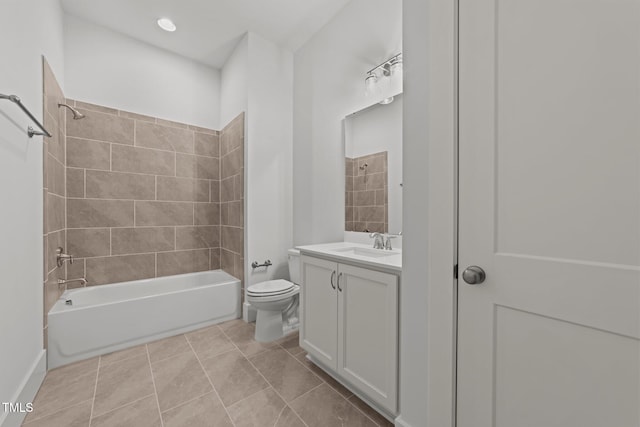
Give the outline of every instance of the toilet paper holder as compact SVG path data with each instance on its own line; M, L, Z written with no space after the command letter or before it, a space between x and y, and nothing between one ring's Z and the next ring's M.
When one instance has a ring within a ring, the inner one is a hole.
M256 261L252 262L251 266L253 269L261 267L267 267L272 265L272 263L271 261L267 259L264 263L260 264Z

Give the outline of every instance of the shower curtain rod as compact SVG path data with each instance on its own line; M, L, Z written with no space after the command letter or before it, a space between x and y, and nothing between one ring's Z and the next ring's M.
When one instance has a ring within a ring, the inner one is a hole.
M48 137L52 137L52 134L44 128L44 127L22 103L19 97L15 95L8 95L0 94L0 99L5 99L17 104L24 113L42 130L42 132L36 131L30 126L28 127L27 132L30 138L36 135L45 135Z

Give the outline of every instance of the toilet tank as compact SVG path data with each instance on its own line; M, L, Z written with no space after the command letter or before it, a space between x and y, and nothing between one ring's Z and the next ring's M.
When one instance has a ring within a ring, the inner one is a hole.
M290 281L296 284L300 284L300 254L299 250L295 249L290 249L288 252L288 258Z

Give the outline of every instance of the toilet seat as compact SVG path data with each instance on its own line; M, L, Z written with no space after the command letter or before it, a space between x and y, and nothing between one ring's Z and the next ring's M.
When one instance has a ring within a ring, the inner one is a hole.
M278 280L274 280L261 282L253 285L249 287L247 291L247 295L258 297L274 296L279 295L283 295L289 293L296 285L289 281L280 279Z
M300 293L300 287L294 284L292 288L284 292L279 293L275 294L252 294L248 292L246 298L247 302L252 303L266 303L280 301L284 301Z

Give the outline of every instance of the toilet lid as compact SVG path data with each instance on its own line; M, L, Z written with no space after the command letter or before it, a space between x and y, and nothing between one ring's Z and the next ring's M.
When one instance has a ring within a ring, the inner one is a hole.
M280 279L278 280L274 280L262 282L253 285L248 288L247 293L253 295L276 295L288 292L294 287L294 284L289 281Z

